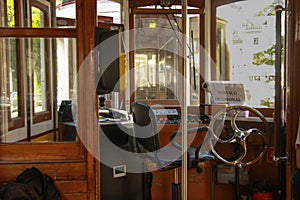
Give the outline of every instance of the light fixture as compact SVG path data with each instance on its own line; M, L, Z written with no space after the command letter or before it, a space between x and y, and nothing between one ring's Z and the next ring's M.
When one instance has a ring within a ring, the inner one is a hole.
M149 22L149 28L156 28L156 23L155 22L151 22L150 24Z

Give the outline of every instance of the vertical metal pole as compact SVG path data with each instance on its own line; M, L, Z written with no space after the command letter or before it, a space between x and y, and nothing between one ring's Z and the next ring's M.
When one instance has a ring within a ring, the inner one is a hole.
M178 177L178 168L175 168L174 171L174 183L172 183L172 200L179 200L181 199L180 195L181 193L181 189Z
M187 200L187 148L187 96L186 92L187 86L187 68L186 57L187 37L187 0L181 0L182 8L182 17L183 25L182 30L183 36L182 40L183 40L182 44L183 60L182 58L183 75L184 81L183 79L182 102L182 134L182 185L181 189L182 193L182 200Z
M283 132L283 121L282 117L283 111L282 113L283 108L282 103L282 76L281 78L282 69L281 65L282 61L281 56L281 20L283 8L282 6L277 6L275 7L276 15L276 32L275 55L275 102L274 125L275 142L276 148L276 157L279 158L285 156L285 146L283 146L282 140L284 140L282 130ZM279 191L278 191L280 198L281 199L285 199L284 190L285 192L285 184L283 184L285 180L283 177L285 174L285 164L286 163L283 162L279 163L278 174L278 184Z
M275 101L274 120L275 124L274 125L275 139L276 149L276 156L280 157L280 148L280 144L279 142L281 137L282 121L282 116L281 118L282 112L282 86L281 81L282 83L281 74L281 16L282 8L281 6L277 6L275 10L276 10L276 33L275 54Z
M240 175L240 169L237 165L235 168L235 200L239 200L241 199L240 196L240 190L239 185L240 185L239 181L240 177L239 179Z

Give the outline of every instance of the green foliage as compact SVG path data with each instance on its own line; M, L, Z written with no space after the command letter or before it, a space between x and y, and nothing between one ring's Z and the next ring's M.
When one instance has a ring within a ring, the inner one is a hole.
M8 27L14 27L15 25L15 21L14 16L15 18L14 7L14 0L7 0L7 11L8 25L7 23Z
M41 93L41 51L41 42L42 42L40 38L34 38L32 39L33 43L33 60L32 60L34 67L34 84L35 92L37 93Z
M41 18L42 12L40 11L41 10L35 7L32 7L32 26L33 28L37 28L41 27Z
M261 106L265 106L269 108L274 107L274 105L270 100L270 98L266 98L266 99L261 100Z
M252 64L257 65L257 66L265 64L266 65L274 66L275 62L275 57L274 59L275 51L275 45L272 45L271 47L265 50L260 52L254 53L253 58Z
M284 1L282 0L273 0L275 1L271 4L267 6L262 10L257 13L256 16L275 16L275 7L278 5L284 6Z
M7 13L8 27L14 27L15 25L15 13L14 4L14 0L7 0ZM32 8L32 27L37 28L37 27L41 27L41 17L42 13L39 8L33 7Z
M34 38L32 39L33 43L33 52L34 76L34 84L35 92L37 93L41 93L41 54L41 42L44 42L44 40L39 38ZM33 28L37 28L41 27L41 18L42 14L41 10L35 7L32 7L32 20L31 24Z
M33 48L32 49L32 55L33 57L32 62L34 66L34 84L35 92L40 93L41 93L41 50L41 42L45 42L39 38L33 38L32 41ZM43 19L43 12L39 9L35 7L32 7L32 14L31 18L32 20L31 25L33 28L37 28L42 27L42 23L41 19ZM15 13L14 0L7 0L7 14L8 26L10 27L14 27L15 25ZM10 61L11 59L11 69L13 74L14 72L13 85L17 85L16 72L17 74L16 62L12 62L14 61L16 56L15 53L16 49L14 48L12 51ZM11 40L11 46L15 47L15 41L16 40Z

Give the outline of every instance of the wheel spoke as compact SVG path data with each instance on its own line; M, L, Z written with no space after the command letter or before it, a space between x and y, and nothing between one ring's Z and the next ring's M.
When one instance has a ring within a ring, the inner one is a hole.
M268 146L268 126L267 121L263 115L257 110L253 108L245 106L230 106L232 107L227 107L225 111L221 111L215 115L211 122L210 126L213 131L218 117L222 116L223 118L222 129L224 124L225 118L229 111L235 111L230 121L230 124L234 132L233 136L229 139L225 140L218 138L220 137L213 132L210 143L210 147L213 153L218 159L227 164L239 167L244 167L255 163L262 158L265 153ZM255 114L262 122L266 129L266 133L257 128L251 128L244 131L243 129L239 128L236 122L237 118L241 111L249 111ZM228 144L237 144L242 146L243 153L239 155L239 157L233 161L229 161L222 157L214 148L215 143ZM248 151L247 146L247 137L251 135L255 135L256 134L262 137L263 141L263 144L261 144L263 147L262 151L258 155L257 157L250 161L244 162L243 160L246 156ZM222 132L219 129L217 130Z

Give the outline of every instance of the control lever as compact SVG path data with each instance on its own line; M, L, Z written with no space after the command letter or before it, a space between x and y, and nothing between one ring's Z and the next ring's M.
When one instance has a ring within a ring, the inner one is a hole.
M289 156L287 152L286 155L287 156L280 156L278 157L274 155L273 157L273 161L278 164L279 163L284 162L288 162L289 160Z

